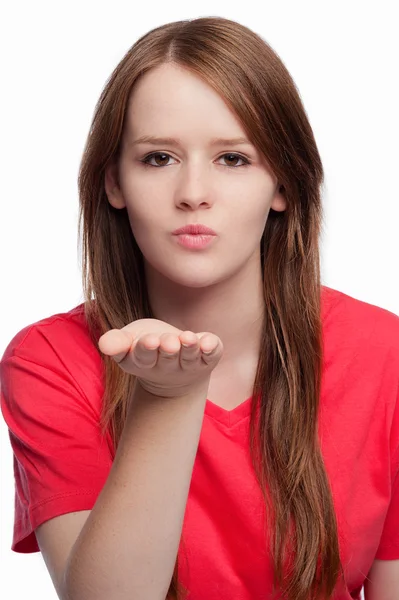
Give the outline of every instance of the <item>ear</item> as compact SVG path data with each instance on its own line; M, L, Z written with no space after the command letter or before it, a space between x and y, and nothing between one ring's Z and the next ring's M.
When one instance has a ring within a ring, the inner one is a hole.
M271 206L272 209L276 211L281 212L285 211L287 208L287 202L286 200L284 186L277 184L275 194L272 201Z
M115 208L120 209L125 207L126 205L122 192L119 186L119 181L116 163L112 163L106 167L104 184L109 203Z

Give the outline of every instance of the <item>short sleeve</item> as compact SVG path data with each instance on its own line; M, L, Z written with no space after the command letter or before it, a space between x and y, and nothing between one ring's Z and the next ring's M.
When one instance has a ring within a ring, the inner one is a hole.
M382 534L377 552L375 556L376 559L385 560L390 560L399 559L399 473L397 473L393 483L391 499L385 520Z
M8 427L13 456L15 494L14 532L11 548L14 552L27 553L39 551L34 529L44 522L59 515L75 511L92 509L109 473L112 463L111 451L106 436L102 438L99 423L99 412L90 395L90 383L84 393L72 374L80 354L73 355L73 344L70 339L64 342L60 336L55 343L46 336L46 330L31 326L23 335L21 331L7 348L1 362L1 410ZM92 380L88 372L86 381ZM93 388L93 393L98 394L98 389Z
M390 457L392 480L390 502L385 519L383 529L378 548L375 558L381 560L392 560L399 559L399 381L398 386L391 424L390 431Z

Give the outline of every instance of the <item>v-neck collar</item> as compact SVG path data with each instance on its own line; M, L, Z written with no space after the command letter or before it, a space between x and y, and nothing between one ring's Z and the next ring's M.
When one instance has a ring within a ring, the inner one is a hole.
M206 402L204 414L226 426L231 427L235 425L243 419L250 416L251 408L251 402L252 396L248 398L231 410L227 410L212 402L211 400L207 399Z
M245 418L249 417L251 413L251 403L252 395L232 410L227 410L213 403L211 400L207 399L204 414L218 422L228 427L231 427L235 425ZM326 314L330 309L332 302L335 298L336 291L326 286L321 284L321 312L323 327Z

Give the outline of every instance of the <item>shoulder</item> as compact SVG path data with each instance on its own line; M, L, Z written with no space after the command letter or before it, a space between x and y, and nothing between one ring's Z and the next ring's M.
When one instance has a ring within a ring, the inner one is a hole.
M330 341L340 344L344 347L354 344L363 348L363 352L382 354L391 354L399 368L399 316L390 310L354 297L341 291L323 285L322 292L322 308L323 326L325 337Z
M333 435L340 439L348 460L352 455L353 461L375 459L373 466L375 479L377 473L388 483L399 465L399 316L391 311L339 291L329 288L323 291L326 301L323 306L323 354L322 421L326 437ZM349 454L355 450L356 456Z
M54 314L27 325L17 332L8 344L3 354L1 362L17 357L28 360L48 362L53 363L61 362L65 359L71 358L70 364L78 365L85 356L90 356L97 364L100 359L99 351L91 338L85 316L84 302L67 311Z
M15 407L17 403L26 410L39 409L39 403L43 404L43 412L64 401L70 403L73 397L78 403L84 397L86 406L99 415L104 387L103 382L103 364L101 354L90 335L85 316L84 304L80 304L68 311L54 314L27 325L17 332L8 344L1 359L0 370L2 392L2 406L6 411L6 401ZM29 397L35 396L34 408ZM48 400L44 400L47 394Z

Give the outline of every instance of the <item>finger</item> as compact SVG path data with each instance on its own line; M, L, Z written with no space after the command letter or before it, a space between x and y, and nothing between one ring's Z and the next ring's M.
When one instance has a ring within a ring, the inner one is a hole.
M196 335L192 332L185 332L184 331L185 335L180 335L181 346L180 355L180 363L182 367L192 365L194 361L199 361L201 354L200 345L200 341Z
M160 356L166 358L175 357L180 353L181 344L178 335L171 333L165 333L160 336L160 342L158 350Z
M200 339L200 343L201 353L208 354L216 350L220 343L220 339L215 335L208 332L197 334Z
M148 367L152 367L156 364L157 360L159 344L160 344L159 336L152 334L144 334L134 341L132 348L131 354L133 362L138 366Z
M223 354L223 346L220 339L219 339L216 345L212 349L205 351L201 351L201 357L202 361L206 364L217 364L221 358Z
M100 337L98 343L98 347L103 354L110 356L118 363L129 353L131 347L132 341L131 335L124 331L117 329L111 329Z

